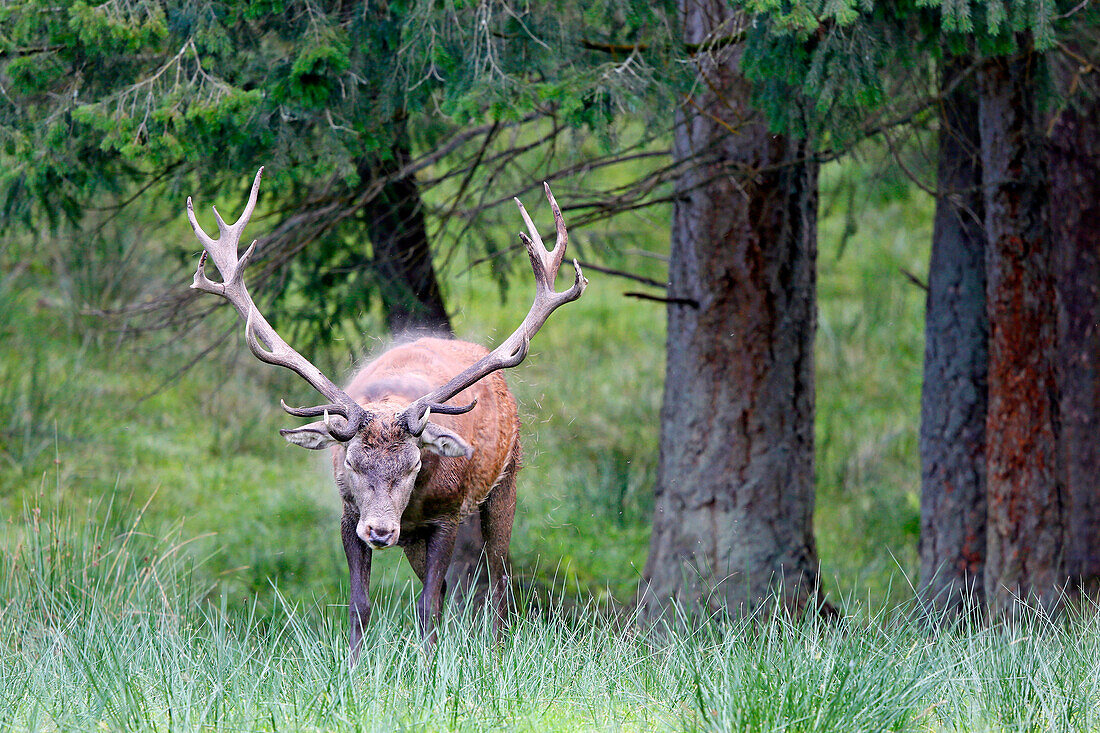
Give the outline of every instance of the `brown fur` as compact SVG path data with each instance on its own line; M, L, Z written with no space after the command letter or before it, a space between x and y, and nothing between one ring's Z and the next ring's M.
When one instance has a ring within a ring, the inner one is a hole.
M425 523L448 519L458 522L477 509L484 501L514 455L519 456L519 423L516 403L501 372L496 372L453 397L451 404L465 404L476 398L478 407L462 415L433 414L430 421L461 435L474 450L471 459L442 457L423 451L423 465L412 500L402 517L402 535L405 526L420 527ZM384 417L372 427L380 433L370 442L386 440L380 431L397 431L392 418L418 397L443 384L488 352L483 346L464 341L436 338L423 338L392 348L365 366L354 376L345 391L363 407Z
M495 372L455 396L450 404L461 405L477 399L477 407L461 415L431 414L430 423L456 434L472 448L470 456L446 457L421 447L419 472L400 514L398 543L424 587L417 604L422 633L431 642L447 588L443 577L449 565L459 522L475 511L479 512L496 626L499 631L507 613L509 580L508 552L516 501L515 480L520 461L519 423L516 403L501 372ZM374 416L350 443L337 445L332 449L334 476L345 500L342 536L351 576L349 607L352 660L356 657L370 605L368 599L371 550L367 543L372 528L395 522L386 492L363 491L363 486L383 485L395 476L406 475L415 455L414 440L397 417L414 400L443 384L489 352L484 347L464 341L426 338L392 348L362 368L352 379L345 392Z

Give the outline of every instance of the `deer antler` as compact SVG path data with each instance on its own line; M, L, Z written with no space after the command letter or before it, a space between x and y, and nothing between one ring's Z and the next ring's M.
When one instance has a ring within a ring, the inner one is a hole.
M561 293L554 291L555 278L568 244L568 233L560 210L548 184L543 185L555 219L557 237L554 249L547 251L536 227L520 201L515 199L530 235L520 234L530 258L535 277L536 293L530 310L517 330L495 349L442 386L419 398L407 407L399 417L414 436L423 433L430 412L457 414L469 411L476 405L476 400L465 406L457 407L442 404L494 371L515 366L522 362L528 351L530 339L535 335L551 313L560 306L579 298L588 283L577 261L573 260L575 280L571 288Z
M191 288L218 295L227 299L245 321L246 340L251 351L261 361L291 369L329 400L330 404L308 408L293 408L281 403L289 414L301 417L324 416L326 428L334 438L340 441L349 441L372 416L340 389L316 367L287 344L275 331L256 307L243 280L243 273L254 252L256 244L255 239L242 256L238 258L239 239L255 208L263 167L257 172L245 210L233 225L226 224L214 206L219 235L216 240L207 235L196 220L191 197L187 198L187 214L196 236L204 247ZM209 254L224 280L216 284L205 275L204 267ZM341 415L347 422L342 429L331 421L330 414Z

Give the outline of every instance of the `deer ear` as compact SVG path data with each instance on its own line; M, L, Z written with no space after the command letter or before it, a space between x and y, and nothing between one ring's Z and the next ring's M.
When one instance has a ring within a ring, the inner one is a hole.
M318 421L296 428L279 430L280 434L290 443L312 450L320 450L335 445L338 441L333 438L322 421Z
M427 422L419 438L421 445L430 451L442 456L453 457L463 457L470 458L473 453L473 448L454 432L445 429L431 422Z

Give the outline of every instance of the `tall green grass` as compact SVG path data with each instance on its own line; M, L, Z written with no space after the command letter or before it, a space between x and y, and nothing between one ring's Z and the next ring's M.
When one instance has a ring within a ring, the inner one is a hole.
M140 516L106 507L85 516L27 508L0 578L0 728L20 730L486 730L782 730L821 731L948 730L1095 730L1100 724L1100 612L1092 607L1055 623L1038 613L1013 626L928 626L906 608L884 611L849 602L835 623L776 614L735 623L717 619L693 632L677 624L650 629L589 607L563 606L559 595L535 604L530 596L518 599L521 610L498 643L485 617L451 608L434 651L420 646L410 603L376 606L357 668L348 670L342 609L328 606L328 597L297 604L273 593L269 601L233 608L224 597L209 597L179 534L145 533Z

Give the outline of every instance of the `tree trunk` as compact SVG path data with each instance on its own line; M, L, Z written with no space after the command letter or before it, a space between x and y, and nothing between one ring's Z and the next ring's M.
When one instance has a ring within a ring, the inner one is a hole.
M760 115L749 106L750 85L739 73L740 46L728 46L698 56L700 84L678 113L673 158L695 161L679 179L673 213L669 294L666 380L661 417L660 459L650 551L640 590L642 617L656 618L674 601L691 613L721 610L738 616L770 601L776 591L785 607L800 608L817 595L818 563L812 528L813 499L814 362L817 171L805 143L769 133ZM700 44L708 37L731 36L736 19L721 0L682 0L686 43Z
M393 158L386 161L373 160L361 162L359 173L364 184L386 180L378 194L364 205L360 214L373 248L372 264L380 291L388 327L392 333L421 332L451 333L451 328L433 266L424 217L423 204L415 177L410 175L393 178L409 161L409 152L403 144L393 146Z
M988 321L986 311L985 234L983 220L978 99L974 85L964 80L944 97L940 111L937 193L926 311L926 344L922 393L920 443L922 474L920 555L921 596L935 609L957 611L982 603L986 539L985 433L987 409ZM973 62L968 56L948 60L942 72L942 87L947 90Z
M1055 275L1058 298L1058 354L1061 430L1059 438L1066 495L1066 570L1071 583L1094 598L1100 591L1100 101L1094 98L1078 98L1059 115L1051 131L1048 149L1051 185L1051 214Z
M1054 370L1056 315L1047 207L1048 199L1045 157L1035 91L1042 68L1041 59L1025 37L1015 57L996 57L984 63L980 75L980 117L987 239L987 307L990 321L989 394L987 457L988 524L985 592L992 611L1014 617L1023 603L1036 602L1050 610L1057 606L1064 579L1064 499L1058 473L1058 405Z

